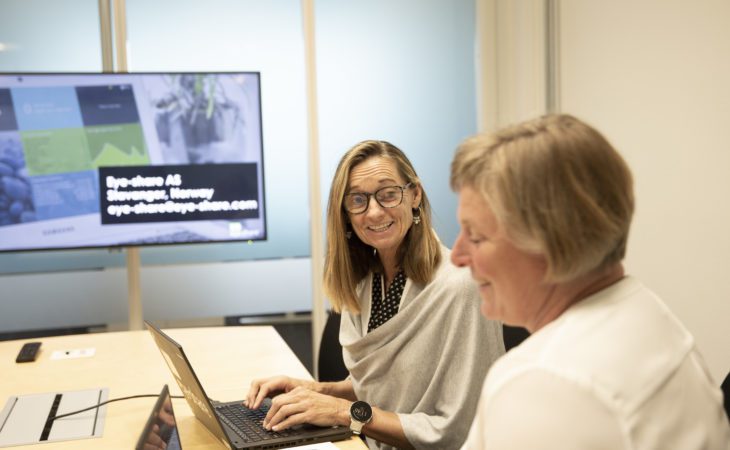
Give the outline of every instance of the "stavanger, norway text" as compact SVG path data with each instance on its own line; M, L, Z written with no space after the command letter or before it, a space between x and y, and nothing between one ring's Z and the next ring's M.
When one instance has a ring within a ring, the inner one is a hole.
M215 193L215 188L204 188L186 189L178 187L182 184L182 178L180 174L169 174L165 177L150 177L136 176L132 178L123 178L108 176L104 179L108 188L106 192L106 199L109 204L106 211L110 216L158 214L185 214L195 212L212 212L256 210L259 205L256 199L242 200L213 200ZM119 190L129 188L133 190Z

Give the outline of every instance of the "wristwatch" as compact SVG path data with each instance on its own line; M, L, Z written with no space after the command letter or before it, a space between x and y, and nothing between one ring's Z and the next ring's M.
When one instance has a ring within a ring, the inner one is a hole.
M351 405L350 412L351 421L350 428L355 435L360 435L363 426L372 420L372 409L370 405L363 401L356 401Z

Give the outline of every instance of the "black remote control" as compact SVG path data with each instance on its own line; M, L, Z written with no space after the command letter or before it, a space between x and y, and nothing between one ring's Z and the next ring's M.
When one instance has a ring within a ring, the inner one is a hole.
M23 345L16 359L16 363L31 362L35 360L39 349L41 345L41 342L29 342Z

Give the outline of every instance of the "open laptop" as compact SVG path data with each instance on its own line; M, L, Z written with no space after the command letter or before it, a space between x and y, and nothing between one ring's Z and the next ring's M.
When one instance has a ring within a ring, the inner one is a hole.
M135 450L147 450L164 448L167 450L182 450L181 444L171 400L167 384L165 384L151 412L144 428L139 437Z
M195 416L200 420L219 442L230 449L262 449L279 448L347 439L352 433L347 427L319 427L307 425L297 429L284 430L279 432L268 431L261 425L270 405L268 398L259 410L251 410L242 405L242 400L223 403L210 400L204 390L181 346L175 341L151 323L145 322Z

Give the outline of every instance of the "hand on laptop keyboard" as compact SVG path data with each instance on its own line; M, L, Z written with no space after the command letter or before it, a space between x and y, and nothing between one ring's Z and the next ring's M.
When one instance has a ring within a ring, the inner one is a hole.
M312 381L296 379L284 376L279 376L270 378L253 381L244 404L256 408L262 404L264 398L273 396L270 408L263 422L264 427L268 430L279 431L289 429L297 425L308 424L324 427L333 426L349 426L350 420L349 409L352 402L345 399L320 393L315 390L324 385Z
M279 376L270 378L254 380L251 384L246 398L243 405L253 409L260 408L265 398L271 398L282 393L286 393L291 391L297 387L302 387L314 390L315 383L311 381L297 379L285 376Z

